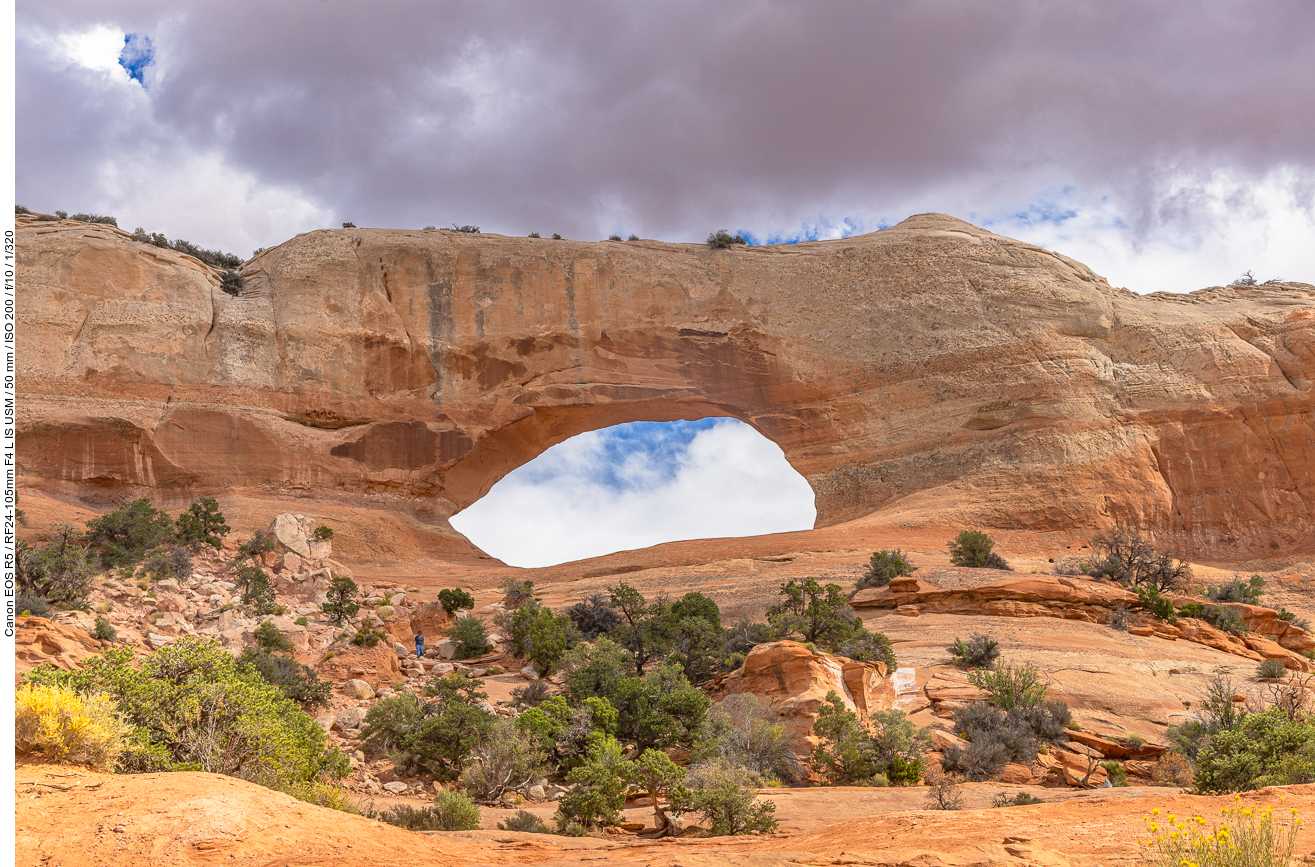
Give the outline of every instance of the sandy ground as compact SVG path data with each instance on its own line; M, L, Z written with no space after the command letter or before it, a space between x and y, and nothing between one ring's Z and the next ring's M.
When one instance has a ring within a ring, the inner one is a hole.
M1031 807L984 808L996 794L1022 789L994 784L966 785L965 810L953 812L923 810L926 789L798 789L762 793L776 803L782 832L767 837L682 839L678 841L646 841L632 835L578 839L494 831L417 834L360 817L308 805L240 780L197 773L108 775L62 766L20 763L16 777L18 865L309 865L340 867L351 865L566 864L599 859L619 864L708 865L846 864L985 865L1133 864L1137 861L1144 816L1154 807L1184 815L1216 816L1233 799L1193 796L1167 789L1075 791L1030 789L1049 802ZM1244 803L1298 806L1305 814L1315 810L1315 785L1249 792ZM1298 855L1310 854L1315 844L1315 826L1300 832ZM486 812L484 825L497 824L495 811ZM642 808L629 811L636 819L650 812Z

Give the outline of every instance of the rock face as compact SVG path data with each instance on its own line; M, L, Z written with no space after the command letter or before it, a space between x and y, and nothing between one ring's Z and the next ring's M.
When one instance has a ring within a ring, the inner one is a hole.
M713 691L724 697L733 694L751 694L756 696L779 717L786 729L794 736L796 749L807 749L813 724L829 692L835 691L849 709L864 719L872 712L890 707L882 692L886 672L884 663L858 662L810 650L801 642L781 641L757 645L748 653L742 666L719 683Z
M63 625L41 617L28 616L18 618L16 624L14 654L16 672L20 675L42 664L51 664L65 670L74 670L88 657L102 652L102 643L76 627Z
M586 243L429 231L348 229L310 232L260 254L242 268L247 285L236 298L221 291L216 273L186 255L134 242L114 227L18 218L19 447L21 482L100 505L145 493L179 505L199 493L245 490L394 506L437 525L481 496L504 474L572 435L618 423L728 416L746 421L778 444L815 490L819 526L869 515L892 521L1046 530L1130 522L1198 557L1315 549L1315 288L1304 284L1209 289L1190 295L1139 295L1117 289L1074 260L933 213L869 235L837 241L726 250L660 242Z

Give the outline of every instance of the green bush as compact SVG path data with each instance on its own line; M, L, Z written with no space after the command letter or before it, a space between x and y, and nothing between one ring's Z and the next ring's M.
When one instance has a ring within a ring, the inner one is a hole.
M22 540L18 540L15 546L15 577L18 589L30 603L34 597L40 597L49 607L68 608L81 608L91 589L92 568L86 559L75 530L69 524L56 527L54 538L45 546L35 550Z
M266 573L257 567L249 565L239 568L236 582L242 591L240 599L244 605L250 605L257 616L265 616L282 613L282 607L277 604L276 592Z
M776 831L778 824L774 817L775 803L768 801L760 801L750 789L753 782L751 774L743 768L724 763L714 763L694 769L687 779L688 786L678 786L672 796L672 810L680 813L699 813L713 835L767 834Z
M452 230L462 233L471 234L480 234L480 227L472 225L458 225L454 223L452 226Z
M1258 665L1256 671L1256 677L1260 679L1284 679L1287 675L1287 669L1282 660L1276 659L1264 659Z
M609 637L628 650L633 660L635 674L642 675L649 663L662 658L669 652L671 644L669 607L660 601L650 604L642 594L631 585L621 583L608 589L611 608L620 616L620 623L609 632Z
M617 234L613 234L608 237L608 241L615 241L619 242L623 240L621 236Z
M948 546L952 564L963 567L1011 570L1006 561L993 551L994 543L993 539L985 533L977 530L964 530Z
M440 591L437 598L446 613L450 616L454 616L457 611L473 609L475 603L472 595L460 588L449 589L445 588Z
M264 621L254 630L254 637L258 652L270 654L282 651L290 654L294 649L291 643L278 629L271 621Z
M867 571L860 578L856 586L857 590L888 585L894 578L911 574L917 568L908 561L907 556L903 551L897 549L893 551L883 550L872 553Z
M1211 587L1207 593L1207 597L1211 600L1218 603L1240 603L1252 605L1258 605L1266 583L1264 578L1258 574L1254 574L1245 582L1237 578L1218 587Z
M479 657L487 652L491 647L486 626L479 617L469 616L455 620L446 632L446 636L453 642L456 658L461 660Z
M954 643L948 650L956 665L968 668L988 668L993 667L1000 653L998 642L983 634L974 634L967 643L956 637Z
M556 819L559 831L565 831L573 823L589 829L620 822L620 812L625 800L626 782L634 773L634 764L624 758L621 744L614 739L608 738L596 743L585 762L569 772L566 781L571 790L560 800Z
M531 736L548 757L550 762L565 773L582 763L599 743L618 734L619 718L616 710L605 698L593 697L587 699L578 707L571 707L563 696L556 696L545 699L537 706L526 710L516 718L516 727Z
M380 629L375 629L365 626L358 631L352 640L354 645L366 647L374 647L387 638L387 633Z
M666 664L641 677L626 677L617 681L612 694L605 696L618 712L620 736L638 749L691 746L703 725L711 701L703 691L691 685L678 665Z
M994 671L978 669L969 673L969 683L991 694L991 705L1007 711L1017 707L1037 707L1045 700L1046 685L1040 678L1040 672L1032 663L1016 666L1002 663Z
M607 633L621 622L621 617L609 604L609 597L603 593L596 593L566 609L565 613L584 638L594 640Z
M548 608L540 608L529 623L527 641L528 645L526 656L535 664L538 671L544 676L548 676L557 670L560 661L571 648L579 642L579 635L568 616L562 615L554 616Z
M117 638L117 633L113 626L103 617L97 617L94 622L94 628L91 634L93 638L100 640L114 642Z
M354 581L345 575L336 575L331 579L327 594L327 601L321 605L322 610L326 612L334 623L340 626L359 612L360 606L356 600L358 589Z
M1001 808L1013 806L1022 806L1042 804L1046 802L1043 799L1037 798L1026 792L1019 792L1015 795L1011 796L1004 794L997 795L990 805L994 808Z
M341 227L344 229L357 228L355 222L345 221L347 222L342 222Z
M1303 630L1309 630L1311 625L1308 619L1286 609L1282 608L1277 615L1277 619L1287 622Z
M539 817L527 810L521 809L504 821L499 821L497 826L499 830L516 832L545 834L550 833L549 829ZM531 237L538 237L537 233L533 233Z
M87 522L86 539L92 549L99 553L102 562L106 568L133 566L140 562L148 550L172 540L174 535L174 523L167 513L153 508L148 499L142 498L125 504L105 515Z
M423 700L407 694L392 696L370 708L361 731L361 742L364 748L375 754L388 754L403 772L425 770L441 780L456 780L476 746L492 725L494 717L478 706L489 697L480 688L483 682L455 675L432 678L425 687Z
M219 508L217 500L211 497L196 499L189 507L188 510L180 515L177 521L177 538L180 543L199 549L204 544L216 549L221 549L223 539L231 530Z
M297 625L304 627L308 626L308 619L304 616L300 616L293 622Z
M249 666L259 674L264 681L278 688L285 697L305 707L328 707L332 684L323 681L313 669L289 657L256 650L248 649L238 658L239 664Z
M972 702L954 711L955 733L966 742L963 747L950 747L944 750L942 764L945 771L976 782L993 778L1007 762L1028 764L1035 760L1041 743L1057 743L1065 738L1065 725L1071 722L1071 714L1065 703L1053 701L1033 707L1016 706L1007 712L982 702Z
M741 235L731 235L726 229L721 229L709 234L706 243L711 249L725 249L735 245L744 245L748 243Z
M213 642L186 635L142 659L139 666L132 650L116 647L89 658L79 670L67 672L45 665L28 674L28 683L67 686L84 695L102 694L110 697L132 729L120 761L120 768L132 772L190 769L229 775L274 788L305 784L344 776L349 768L346 758L334 747L326 745L325 734L317 723L251 668L241 664Z
M557 240L562 240L562 235L561 237L559 233L554 233L553 232L552 239Z
M1315 721L1292 720L1277 707L1247 715L1233 728L1217 731L1199 750L1196 761L1196 785L1203 792L1210 793L1246 791L1265 785L1283 785L1311 782L1315 777Z
M1140 607L1147 609L1157 618L1173 624L1177 622L1177 618L1171 598L1162 596L1159 589L1153 584L1134 586Z
M897 785L915 785L922 777L921 757L930 744L930 733L908 721L901 711L876 712L869 716L870 727L865 727L854 712L848 710L837 693L831 690L814 723L813 734L820 740L809 756L809 766L832 785L871 785L874 778L881 776L889 783Z
M102 770L113 771L128 734L128 727L121 718L113 701L104 695L80 693L67 684L38 684L20 685L15 695L14 745L17 755L37 755L56 763L86 764Z
M312 531L312 537L317 540L324 541L331 540L334 536L334 530L326 525L319 525Z
M21 615L28 615L40 617L47 617L51 611L51 606L43 597L26 591L20 591L15 598L15 611ZM20 541L20 545L24 544Z
M251 539L238 545L238 559L249 559L274 550L275 540L272 534L257 530L253 535Z
M1113 787L1128 787L1126 771L1120 762L1112 760L1100 762L1100 766L1106 771L1108 779Z
M578 704L590 697L606 697L615 695L617 683L628 675L634 666L633 657L627 650L608 638L600 638L592 645L581 643L567 653L562 662L563 674L568 695L574 703Z

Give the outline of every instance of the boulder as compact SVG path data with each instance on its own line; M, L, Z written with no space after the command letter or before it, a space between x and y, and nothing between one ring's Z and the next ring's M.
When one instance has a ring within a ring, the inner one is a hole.
M401 795L408 791L410 786L404 782L394 781L382 785L383 790L390 794L397 795Z
M332 727L341 730L350 730L360 728L367 714L367 709L360 707L347 707L334 714Z
M881 663L858 662L811 650L800 642L782 641L756 645L747 655L741 668L719 681L717 691L721 698L733 694L754 694L775 713L794 738L797 751L810 748L813 722L828 693L834 691L839 695L847 708L865 719L870 713L890 706L880 688L885 680L885 666Z
M274 538L275 543L274 554L284 554L290 552L303 558L318 559L312 556L312 535L317 523L313 520L300 515L284 513L274 517L266 531Z
M367 700L375 698L375 692L369 683L363 680L354 678L345 682L342 687L342 692L352 698L359 700Z

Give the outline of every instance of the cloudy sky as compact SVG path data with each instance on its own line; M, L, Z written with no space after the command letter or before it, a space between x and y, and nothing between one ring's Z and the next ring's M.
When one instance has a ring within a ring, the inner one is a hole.
M695 241L724 226L760 243L844 236L878 229L918 212L939 211L1064 252L1133 291L1189 291L1253 274L1315 282L1315 73L1315 3L1305 0L1154 2L935 2L771 2L426 2L348 3L342 0L47 2L21 2L17 16L16 200L33 209L113 213L124 228L140 227L243 255L306 230L353 221L360 226L480 225L484 231L597 239L612 234ZM716 427L688 440L724 436Z

